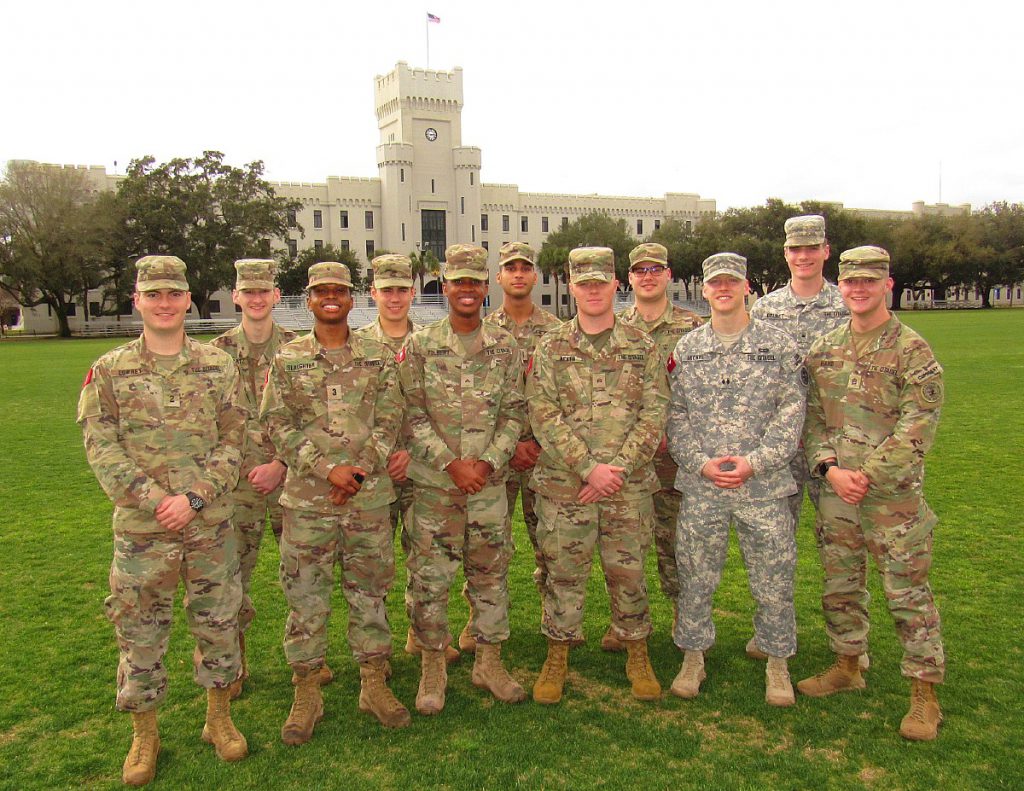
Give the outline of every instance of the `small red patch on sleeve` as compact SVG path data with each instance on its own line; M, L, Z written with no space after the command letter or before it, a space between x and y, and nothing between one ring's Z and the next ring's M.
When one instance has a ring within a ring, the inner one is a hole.
M676 366L676 362L674 358L674 354L670 354L666 366L669 373L671 374Z
M90 368L88 371L86 376L83 382L82 387L83 388L88 385L93 381L94 375L93 368Z
M395 359L396 363L402 363L406 356L406 351L404 347L396 354Z
M271 373L271 369L268 367L265 379L264 385L265 387L270 384L269 383Z
M534 359L532 355L531 355L527 363L525 371L524 376L528 376L532 370L533 364Z

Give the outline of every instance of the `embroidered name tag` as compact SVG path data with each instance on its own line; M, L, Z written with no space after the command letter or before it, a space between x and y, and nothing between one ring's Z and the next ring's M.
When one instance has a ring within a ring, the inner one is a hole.
M117 369L112 373L116 376L135 376L140 375L144 373L144 369L140 368L134 368L132 369Z
M646 360L646 355L642 354L636 354L625 353L616 355L616 360L622 362L642 362Z
M706 361L712 359L712 355L708 353L701 353L699 354L693 354L685 355L683 359L686 361Z
M218 372L222 370L221 366L208 365L206 366L196 366L190 368L190 372L199 374L203 373Z
M583 358L573 355L560 355L555 359L559 362L583 362Z
M383 360L377 359L367 359L365 360L358 360L352 362L355 368L379 368L383 366Z
M286 363L285 368L286 372L293 372L307 370L311 370L316 368L316 363L311 361L307 361L303 362Z
M446 348L442 348L438 349L430 349L426 350L425 355L428 357L444 357L453 356L454 354L453 350Z
M510 355L513 350L509 347L489 347L484 350L486 356Z
M873 364L864 365L864 370L871 372L878 372L892 375L896 375L898 373L896 369L891 367Z

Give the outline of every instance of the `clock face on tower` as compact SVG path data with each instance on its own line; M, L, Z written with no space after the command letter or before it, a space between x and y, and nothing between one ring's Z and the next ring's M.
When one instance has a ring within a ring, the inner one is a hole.
M430 127L425 130L425 136L428 141L433 142L437 140L438 134L435 128Z

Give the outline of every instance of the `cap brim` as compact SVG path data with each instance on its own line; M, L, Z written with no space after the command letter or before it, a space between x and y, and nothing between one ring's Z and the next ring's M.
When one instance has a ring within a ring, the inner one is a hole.
M662 260L649 257L643 257L645 258L640 258L630 264L630 270L633 267L643 263L649 263L668 267L668 263Z
M188 291L189 287L186 281L172 280L155 280L142 282L136 284L136 291L140 292L160 290L177 290Z
M816 246L824 243L826 239L813 236L787 236L784 247L809 246Z
M347 282L337 278L328 277L319 279L314 282L307 285L304 290L308 292L312 288L322 285L338 285L347 287L351 289L352 287L351 282Z
M521 261L535 267L536 265L534 261L522 255L517 255L498 261L498 266L500 267L516 261Z
M880 280L885 279L889 276L887 271L883 273L877 269L863 268L856 268L839 272L838 281L842 281L847 279L858 278L873 279Z
M377 289L393 287L404 288L412 288L414 281L411 279L389 278L382 278L373 280L372 286Z
M488 275L477 270L463 269L457 269L444 272L444 277L446 280L467 279L473 279L485 282L489 279Z
M272 290L276 287L273 281L253 280L244 280L236 282L235 290L239 291L246 290Z
M739 274L733 270L729 269L718 269L706 273L703 277L703 283L705 284L716 277L721 275L725 275L737 280L742 281L747 279L745 275Z
M591 272L589 273L584 273L572 276L570 279L570 283L577 284L587 282L596 282L611 283L614 279L614 277L610 275L602 273Z

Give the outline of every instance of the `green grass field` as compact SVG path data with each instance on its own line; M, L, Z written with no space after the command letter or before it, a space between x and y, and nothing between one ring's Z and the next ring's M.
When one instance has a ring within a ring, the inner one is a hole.
M434 719L415 715L411 728L390 733L356 710L358 673L344 643L345 600L336 592L329 659L339 678L325 690L326 715L311 743L296 749L282 745L278 734L291 702L290 674L280 646L285 610L276 578L277 550L268 537L253 584L258 617L249 637L252 678L246 695L233 706L234 721L248 737L251 756L237 765L222 764L199 738L205 707L204 693L191 682L191 642L179 610L169 651L170 692L159 716L163 745L155 788L598 788L845 789L1024 789L1022 693L1024 682L1020 589L1024 576L1020 450L1024 427L1020 389L1024 376L1024 311L903 314L932 344L947 374L947 401L936 446L928 458L928 499L939 516L932 580L942 615L948 660L948 683L939 691L946 721L936 743L907 744L896 732L908 701L908 685L899 675L900 649L876 579L872 578L872 662L867 691L814 700L799 697L791 710L772 709L763 702L763 665L746 659L742 649L751 632L752 605L735 543L716 603L718 643L708 656L708 679L698 700L639 703L630 697L622 656L601 653L597 645L607 623L607 599L599 575L591 576L586 623L589 643L573 652L566 698L556 707L497 705L470 684L467 660L451 669L447 709ZM117 340L0 342L0 501L4 510L0 540L0 789L117 788L130 736L130 719L114 710L116 647L112 628L102 614L111 552L110 507L87 466L74 417L78 388L91 361ZM531 686L545 655L527 537L518 519L512 580L512 636L504 655L520 681ZM800 650L790 665L794 681L823 668L830 661L819 608L820 576L808 505L799 533L797 604ZM667 690L681 659L669 637L671 608L659 592L652 563L648 568L655 633L649 642L655 669ZM396 639L394 691L412 709L419 664L401 651L407 621L401 599L405 573L400 569L389 605ZM467 608L457 593L451 604L453 631L462 628Z

